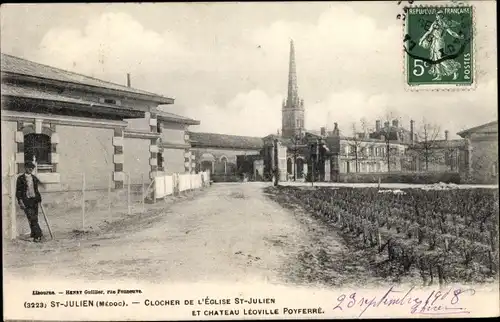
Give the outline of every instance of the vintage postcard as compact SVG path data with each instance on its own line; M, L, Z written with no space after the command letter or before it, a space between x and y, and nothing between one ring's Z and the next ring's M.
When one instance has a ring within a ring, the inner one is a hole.
M483 317L499 316L499 223L496 1L393 1L153 3L104 3L2 4L1 9L1 133L4 321L204 320Z

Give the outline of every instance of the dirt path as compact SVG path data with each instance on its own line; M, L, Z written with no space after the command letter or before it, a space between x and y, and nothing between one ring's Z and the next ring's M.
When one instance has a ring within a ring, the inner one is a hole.
M277 283L323 283L338 285L349 282L347 276L363 276L362 268L344 267L342 261L348 251L338 235L304 214L283 208L263 194L264 184L216 184L192 200L187 200L115 223L98 234L38 244L27 242L17 242L7 247L4 258L4 273L27 276L62 277L75 277L93 280L126 278L159 282L180 282L217 281L238 282L255 281Z

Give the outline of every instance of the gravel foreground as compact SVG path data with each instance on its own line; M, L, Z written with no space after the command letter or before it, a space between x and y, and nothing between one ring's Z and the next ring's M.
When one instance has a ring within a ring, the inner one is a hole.
M146 213L129 216L101 226L97 231L67 234L55 240L38 244L21 240L4 243L4 275L65 279L73 277L90 281L111 280L132 280L154 282L238 282L255 281L279 284L325 287L359 285L378 285L389 281L382 277L375 277L363 253L350 250L337 232L295 207L283 208L271 194L263 193L268 184L216 184L202 192L170 205L148 209Z
M91 281L106 281L129 280L157 283L212 282L259 282L324 288L382 286L395 283L421 285L421 280L417 274L400 274L375 251L353 247L354 243L337 229L309 213L301 206L280 198L275 188L266 183L246 184L215 184L211 187L170 204L159 203L142 214L126 215L109 223L103 221L97 230L83 232L75 231L57 235L55 240L39 244L21 240L4 242L4 276L67 279L76 278Z

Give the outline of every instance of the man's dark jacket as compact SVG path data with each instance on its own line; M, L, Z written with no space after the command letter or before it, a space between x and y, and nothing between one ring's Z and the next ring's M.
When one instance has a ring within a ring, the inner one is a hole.
M21 175L17 178L16 187L16 198L18 201L28 199L27 196L27 182L25 174L22 175ZM38 186L40 182L38 178L32 174L34 190L35 194L35 198L37 202L41 202L42 201L40 192L39 191Z

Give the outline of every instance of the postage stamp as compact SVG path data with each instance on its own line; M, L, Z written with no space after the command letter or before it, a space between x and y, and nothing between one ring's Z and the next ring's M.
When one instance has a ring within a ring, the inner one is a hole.
M475 87L474 66L474 11L472 6L420 6L407 8L404 41L406 81L408 86L414 88L439 89L462 88L470 89Z

